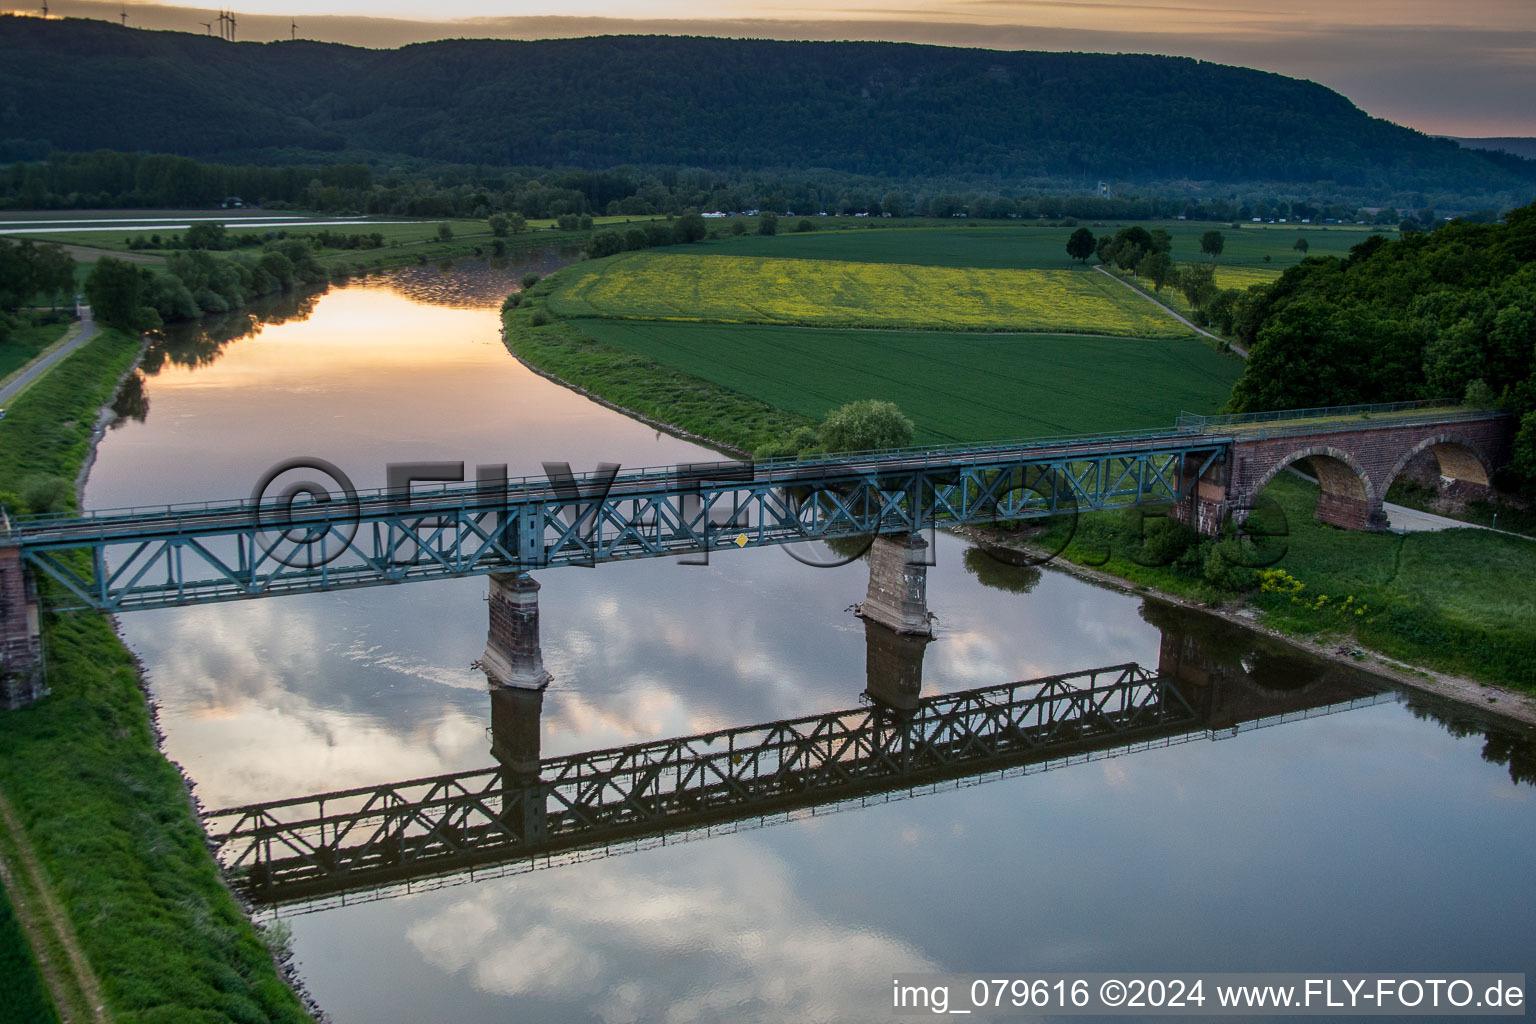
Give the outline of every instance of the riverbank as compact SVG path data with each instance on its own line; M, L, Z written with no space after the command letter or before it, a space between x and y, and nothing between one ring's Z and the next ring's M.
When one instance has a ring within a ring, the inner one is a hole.
M1264 624L1257 610L1241 601L1214 604L1140 583L1062 558L1053 558L1049 564L1058 571L1115 592L1154 599L1219 618L1325 660L1367 670L1402 685L1536 726L1536 694L1478 681L1467 676L1426 669L1360 646L1354 638L1336 634L1298 635ZM986 528L965 527L954 532L1005 559L1012 553L1035 559L1050 556L1040 548Z
M545 304L554 286L552 275L510 298L503 308L503 338L510 352L526 366L617 411L684 438L730 452L750 454L816 423L811 418L776 408L713 383L621 351L589 337L550 314Z
M1536 690L1536 636L1528 625L1536 613L1529 582L1536 578L1536 556L1527 542L1482 531L1450 531L1431 535L1363 534L1336 530L1312 519L1317 497L1295 481L1281 480L1269 489L1290 525L1285 554L1276 565L1289 581L1266 584L1253 569L1223 563L1217 544L1169 529L1167 560L1140 556L1145 566L1126 557L1126 530L1141 531L1121 513L1083 514L1079 533L1062 553L1064 559L1152 594L1212 610L1317 651L1359 650L1402 681L1484 706L1489 696L1512 706ZM734 450L761 451L768 436L786 437L797 426L780 411L722 387L601 344L547 311L544 300L553 286L546 279L504 312L504 341L525 365L595 396L609 406L683 435L700 435Z
M28 911L74 934L99 987L107 1018L299 1022L309 1019L300 999L280 977L273 955L225 885L207 846L186 781L161 752L153 711L138 666L105 617L94 613L45 614L44 639L51 696L28 708L0 713L0 786L20 826L9 837L34 858L58 915L29 903ZM0 491L17 491L29 477L74 481L92 452L99 415L142 350L138 339L106 329L17 399L0 425ZM78 998L61 992L65 1006L81 1011Z

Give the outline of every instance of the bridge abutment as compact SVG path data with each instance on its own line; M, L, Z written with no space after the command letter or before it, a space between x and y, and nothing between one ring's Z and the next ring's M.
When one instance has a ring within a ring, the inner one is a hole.
M0 708L17 709L49 695L45 677L40 626L40 609L34 582L22 563L20 547L0 546Z
M932 625L926 602L926 572L928 561L927 541L919 534L902 534L893 536L877 535L869 552L869 580L866 598L857 609L860 616L902 634L932 637Z
M544 667L539 639L538 582L525 573L492 573L489 577L488 613L489 623L486 648L481 663L493 685L542 690L552 678Z
M1173 505L1169 513L1171 518L1192 527L1202 534L1210 536L1219 535L1229 506L1227 490L1227 467L1224 461L1216 461L1194 483L1187 498ZM1180 483L1193 477L1199 470L1201 458L1195 455L1185 455Z

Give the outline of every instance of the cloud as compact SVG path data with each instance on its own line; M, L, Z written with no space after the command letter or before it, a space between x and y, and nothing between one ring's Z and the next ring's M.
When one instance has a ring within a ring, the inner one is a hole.
M913 947L878 932L835 922L806 900L786 864L757 843L737 842L728 856L625 858L582 865L580 869L545 872L515 884L483 888L411 925L406 936L428 962L490 994L562 1001L584 992L593 1013L604 1022L649 1021L685 1022L730 1019L834 1020L862 1018L889 998L886 980L892 971L930 972L939 969Z

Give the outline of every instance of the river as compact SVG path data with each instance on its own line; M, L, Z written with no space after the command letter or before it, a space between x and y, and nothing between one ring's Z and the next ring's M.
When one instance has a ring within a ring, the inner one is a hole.
M1006 570L940 533L928 584L937 638L915 652L925 696L1133 661L1153 669L1181 651L1192 675L1222 677L1201 729L1180 738L1076 757L844 805L760 829L754 819L696 841L641 842L567 863L402 894L284 910L303 981L336 1022L424 1021L882 1020L898 972L1185 971L1535 971L1536 759L1528 729L1300 655L1209 619L1088 584L1065 573ZM124 393L85 490L89 508L243 496L275 462L314 455L343 467L359 488L383 486L388 462L508 463L512 475L541 473L541 463L661 465L719 456L615 413L526 370L499 340L499 302L524 276L568 261L552 252L502 266L412 267L179 332L156 346ZM208 808L246 804L492 766L487 677L474 665L487 644L486 578L124 614L120 631L144 663L166 745ZM878 663L915 654L873 639L849 608L864 596L866 564L814 569L773 548L716 554L702 567L656 559L540 573L543 655L552 680L538 727L545 757L858 707Z

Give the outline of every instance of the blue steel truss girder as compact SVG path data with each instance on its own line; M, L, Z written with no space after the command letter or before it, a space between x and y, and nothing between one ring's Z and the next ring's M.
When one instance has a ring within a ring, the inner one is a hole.
M732 546L765 546L859 534L888 533L1181 501L1201 473L1229 450L1223 439L1178 435L1120 443L955 451L947 461L931 451L915 462L893 456L761 467L746 463L678 467L670 477L650 472L617 476L601 495L593 475L578 479L574 488L457 486L294 507L281 513L272 502L19 522L0 542L18 545L30 568L63 584L55 608L90 607L112 612L512 571L694 553ZM73 551L86 552L90 571L84 569Z
M1023 763L1199 728L1198 715L1172 682L1129 664L925 699L911 716L869 706L791 720L546 759L535 777L494 768L212 812L206 819L223 861L253 898L280 901L457 871L478 865L601 845L710 823L746 818L990 771L1000 765Z

